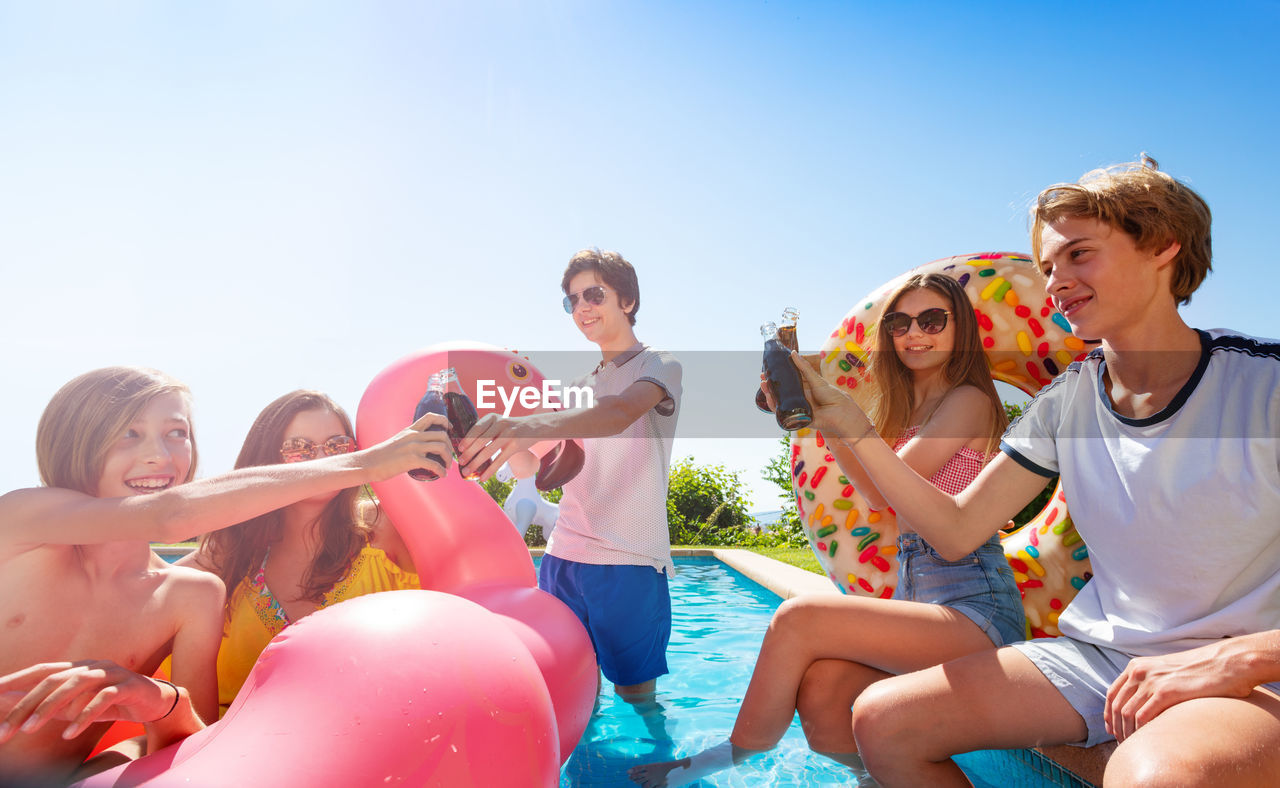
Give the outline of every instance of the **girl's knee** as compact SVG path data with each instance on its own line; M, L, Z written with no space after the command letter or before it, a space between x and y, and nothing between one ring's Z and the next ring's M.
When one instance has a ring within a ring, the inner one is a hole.
M811 637L818 633L813 630L820 625L823 616L829 615L829 599L826 595L790 597L777 608L770 622L769 633L778 637Z
M789 630L801 625L806 617L810 606L805 597L793 597L784 601L775 611L770 624L770 630Z

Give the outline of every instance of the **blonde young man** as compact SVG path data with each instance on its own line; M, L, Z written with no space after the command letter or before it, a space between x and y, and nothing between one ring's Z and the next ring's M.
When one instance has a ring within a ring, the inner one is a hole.
M1106 785L1280 785L1280 778L1280 623L1280 344L1224 330L1200 331L1185 325L1178 312L1210 270L1210 211L1198 194L1144 161L1086 174L1079 183L1046 188L1033 209L1032 247L1053 301L1078 336L1101 340L1101 347L1060 375L1007 431L1000 454L962 494L948 497L911 471L876 436L865 416L842 394L800 363L815 406L816 427L848 444L891 505L947 559L959 557L989 537L1042 488L1047 476L1060 472L1075 524L1089 546L1094 576L1060 618L1063 637L1017 644L879 682L854 704L854 736L869 771L883 785L968 785L950 755L980 749L1119 740L1106 772Z

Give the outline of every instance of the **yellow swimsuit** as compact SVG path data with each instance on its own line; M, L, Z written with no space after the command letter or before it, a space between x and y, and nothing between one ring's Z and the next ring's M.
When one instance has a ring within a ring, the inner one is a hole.
M262 566L252 575L245 577L237 586L228 603L230 616L225 626L217 662L219 702L219 717L223 716L242 686L259 655L274 636L291 623L283 609L265 583L265 557ZM321 599L319 609L350 598L381 591L420 588L419 575L404 570L390 560L382 549L366 546L355 558L348 573Z

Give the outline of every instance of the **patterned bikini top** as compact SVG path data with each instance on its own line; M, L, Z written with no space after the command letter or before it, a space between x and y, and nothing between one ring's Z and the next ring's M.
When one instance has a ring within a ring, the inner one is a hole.
M967 487L977 476L990 458L983 453L966 446L956 452L929 480L934 486L950 495L956 495ZM904 431L893 446L893 452L898 453L922 428L918 425Z

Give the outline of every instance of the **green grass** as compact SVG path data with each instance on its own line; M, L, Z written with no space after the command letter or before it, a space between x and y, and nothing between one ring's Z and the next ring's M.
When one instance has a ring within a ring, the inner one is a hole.
M811 549L805 548L771 547L745 548L726 548L722 545L673 545L673 547L696 549L746 549L750 551L822 576L827 576Z
M768 548L749 548L751 551L822 576L827 575L821 567L812 550L807 548L770 547Z

